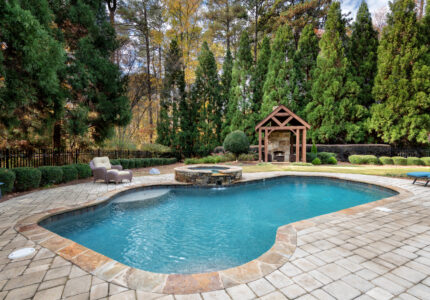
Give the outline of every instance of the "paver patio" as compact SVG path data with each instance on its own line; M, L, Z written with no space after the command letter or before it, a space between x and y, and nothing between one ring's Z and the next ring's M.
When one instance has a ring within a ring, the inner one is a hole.
M0 299L119 299L175 299L182 300L203 299L207 300L236 299L384 299L430 299L430 188L414 185L408 180L363 175L319 173L323 175L399 187L412 193L407 198L385 204L391 211L385 211L375 208L364 211L331 214L314 218L302 228L297 228L297 248L289 261L278 269L262 278L246 284L238 285L221 290L189 295L164 295L131 290L115 283L105 281L85 271L51 251L29 240L14 230L17 221L32 214L68 205L79 205L96 199L111 190L118 189L125 185L136 186L153 183L173 183L173 175L165 175L137 177L132 184L111 185L87 183L44 190L24 195L0 204ZM37 251L30 257L11 261L7 257L12 251L27 246L35 247ZM267 173L244 173L244 179L255 179L287 174L308 175L318 175L318 173L269 172Z

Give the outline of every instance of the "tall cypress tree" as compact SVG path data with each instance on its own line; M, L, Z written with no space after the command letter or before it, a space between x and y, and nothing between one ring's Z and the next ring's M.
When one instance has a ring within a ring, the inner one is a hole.
M232 82L232 78L233 60L231 53L229 49L227 49L226 55L223 63L223 67L221 79L221 91L222 107L223 117L225 120L229 105L229 103L230 91ZM223 125L222 123L223 128L222 129L221 140L223 140L225 136L224 135L224 129L225 125L228 121L224 120Z
M330 8L327 19L324 33L319 43L321 49L317 59L317 66L314 73L314 79L312 89L312 100L306 107L307 120L312 126L312 137L315 142L339 142L341 143L350 141L357 142L363 141L365 137L365 132L363 128L363 120L366 116L367 110L358 103L357 96L360 90L358 85L350 79L349 68L349 62L345 55L345 51L342 39L345 32L344 21L343 21L339 2L334 2Z
M291 28L287 25L283 25L277 30L275 38L272 45L269 67L263 90L264 94L261 109L261 117L263 118L272 111L273 107L282 104L289 107L292 101L294 86L293 76L294 70L295 43L293 34Z
M179 151L179 140L177 135L179 124L179 118L178 107L180 102L185 96L185 86L183 82L183 75L182 55L176 40L172 40L168 51L166 55L164 67L165 69L165 74L163 83L163 87L161 95L160 114L157 126L157 142L164 145L172 147L175 151Z
M360 91L358 95L358 100L361 105L368 107L374 102L372 95L372 90L377 69L377 59L378 33L373 27L371 15L368 9L367 3L364 0L361 4L357 13L356 20L352 26L352 32L348 48L348 58L350 62L350 72L352 75L354 80L360 87Z
M290 109L299 115L305 118L305 109L307 104L312 101L312 97L311 93L312 87L313 72L316 66L316 60L318 55L319 49L318 45L319 41L315 33L312 25L308 24L304 28L299 39L297 49L294 60L294 80L295 84L294 89L293 103L290 107Z
M215 146L219 145L219 130L222 124L221 113L223 113L219 110L220 98L220 90L216 63L214 55L206 42L204 42L198 58L199 63L196 69L196 80L193 87L193 101L199 103L199 117L198 126L200 133L199 149L198 150L199 154L205 155L211 152Z
M223 134L225 136L230 132L234 130L243 130L249 135L252 128L250 128L250 118L252 111L252 93L251 78L253 70L253 61L248 33L244 31L241 36L237 55L232 74L232 80L228 110L226 118L226 122Z
M257 64L254 71L252 76L252 80L251 85L252 83L253 99L253 113L258 114L257 119L259 115L263 98L263 89L264 85L267 75L271 54L270 43L270 39L266 36L263 40L260 47L258 54Z
M378 50L378 69L373 92L376 103L371 108L372 115L369 122L369 128L374 132L385 142L400 144L408 144L427 143L427 135L430 130L430 103L429 96L430 88L428 79L430 75L427 57L428 49L424 42L426 38L420 39L419 30L416 17L414 0L398 0L390 3L391 12L388 16L387 25L384 29Z

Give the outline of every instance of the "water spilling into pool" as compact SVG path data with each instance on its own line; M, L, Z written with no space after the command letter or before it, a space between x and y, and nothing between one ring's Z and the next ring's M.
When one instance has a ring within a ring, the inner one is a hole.
M395 195L393 191L375 186L325 178L285 177L219 189L209 188L181 187L140 190L120 196L107 205L96 210L50 222L41 225L52 231L127 265L149 271L161 273L197 273L225 269L243 264L258 257L269 249L275 241L276 231L279 226Z

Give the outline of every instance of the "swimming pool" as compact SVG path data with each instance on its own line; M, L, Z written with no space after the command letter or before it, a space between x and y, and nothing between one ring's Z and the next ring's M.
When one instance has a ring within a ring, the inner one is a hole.
M275 240L277 228L282 225L384 198L398 194L393 191L371 185L318 177L285 177L222 188L177 187L139 190L117 197L108 204L93 211L40 224L50 230L120 262L133 267L157 273L179 273L186 274L206 272L225 269L243 264L256 258L271 248Z

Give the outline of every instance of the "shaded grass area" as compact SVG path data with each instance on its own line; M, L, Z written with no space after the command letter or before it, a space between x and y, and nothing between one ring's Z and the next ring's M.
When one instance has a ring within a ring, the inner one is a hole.
M247 165L242 165L244 172L259 172L282 171L311 172L345 173L384 176L407 178L406 173L411 172L430 172L430 167L414 166L389 166L367 165L354 165L348 164L332 165L310 166L305 166L286 164L282 164L260 163L261 164Z

